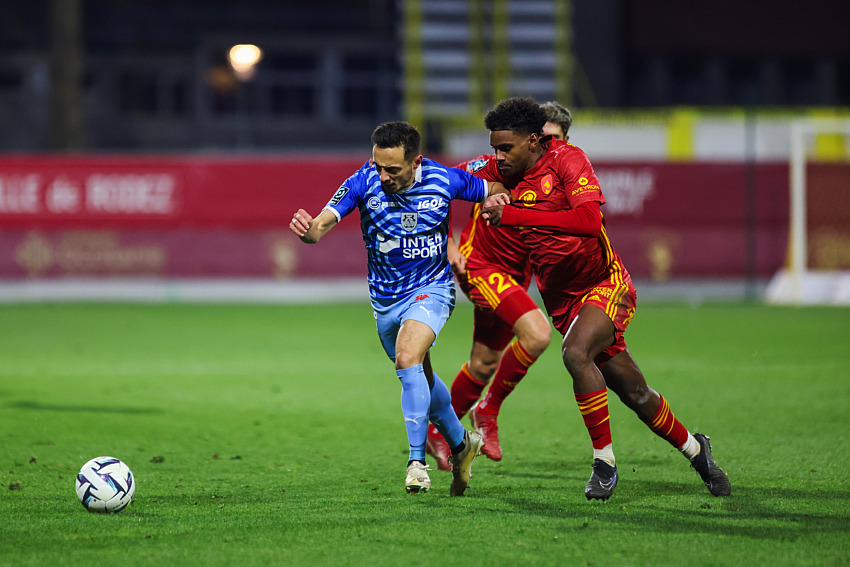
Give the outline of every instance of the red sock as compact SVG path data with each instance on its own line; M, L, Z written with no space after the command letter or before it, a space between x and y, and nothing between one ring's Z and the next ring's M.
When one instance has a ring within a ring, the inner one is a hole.
M491 385L485 397L477 407L476 412L495 417L498 413L502 403L527 373L529 367L535 362L536 358L531 357L518 341L513 341L503 354Z
M459 419L463 417L479 399L483 390L486 386L486 383L481 383L475 380L469 372L467 363L465 363L451 385L451 391L452 405Z
M666 440L677 449L683 446L686 442L688 438L688 430L675 417L670 409L666 400L661 396L661 405L649 424L650 429L657 435Z
M594 449L601 449L612 443L607 396L607 389L585 394L576 394L575 398L591 438Z

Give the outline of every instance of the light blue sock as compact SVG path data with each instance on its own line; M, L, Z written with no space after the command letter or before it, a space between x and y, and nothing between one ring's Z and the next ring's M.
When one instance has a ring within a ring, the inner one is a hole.
M401 404L409 442L409 460L425 461L425 452L428 424L429 407L431 403L431 396L422 363L409 368L396 370L402 385Z
M450 391L441 379L434 373L434 384L431 390L430 419L437 429L444 437L451 447L454 448L464 440L465 429L458 418L452 405Z

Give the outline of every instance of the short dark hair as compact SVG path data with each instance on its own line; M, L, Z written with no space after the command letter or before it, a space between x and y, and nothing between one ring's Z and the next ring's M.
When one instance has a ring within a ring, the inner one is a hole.
M540 104L547 116L547 121L558 125L562 130L564 135L566 136L572 123L572 117L570 111L566 107L555 101L550 101Z
M385 122L377 126L372 132L371 139L373 146L380 148L388 148L403 147L405 160L409 161L420 153L421 138L417 129L409 123L404 121L395 121L391 122Z
M532 97L515 97L503 100L494 106L486 115L484 121L485 126L489 131L508 130L521 134L541 134L543 126L547 121L546 113Z

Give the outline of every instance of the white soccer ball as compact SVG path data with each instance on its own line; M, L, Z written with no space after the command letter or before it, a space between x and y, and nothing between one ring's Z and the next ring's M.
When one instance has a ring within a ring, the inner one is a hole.
M83 506L91 512L102 513L116 513L121 511L132 501L135 491L135 480L132 472L126 464L119 459L107 456L102 456L90 460L84 464L76 478L76 493Z

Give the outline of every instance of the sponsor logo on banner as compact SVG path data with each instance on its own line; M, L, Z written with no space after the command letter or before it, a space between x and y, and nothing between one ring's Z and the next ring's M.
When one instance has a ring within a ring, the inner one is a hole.
M39 232L35 231L30 233L23 242L16 247L14 256L16 263L24 269L29 277L37 277L41 275L50 268L54 261L53 247L50 241Z
M272 263L273 275L276 277L290 277L297 267L298 258L293 239L287 234L272 233L269 244L269 253Z
M128 245L123 243L118 233L113 231L70 231L61 233L61 237L55 245L46 237L37 231L33 231L18 245L15 251L16 263L24 269L29 277L38 277L51 270L55 270L64 275L88 275L141 274L154 275L161 272L166 263L167 255L165 248L161 245L154 243L147 245Z
M0 173L0 214L21 215L31 215L46 214L60 216L83 214L100 216L122 215L159 216L175 214L178 208L178 177L171 173L136 173L132 172L114 173L94 172L83 176L70 172L54 174L24 172L20 173Z
M413 231L416 227L418 223L418 213L414 212L401 212L401 225L404 230L409 231Z
M32 214L41 212L42 208L41 201L41 194L42 176L36 173L0 175L0 213L19 214Z
M606 201L605 210L607 215L627 215L638 216L642 214L645 202L655 194L656 188L656 181L655 174L652 169L646 168L637 169L633 168L606 167L598 169L596 173L602 187Z
M173 212L175 208L174 192L176 184L174 176L170 174L103 174L97 173L89 176L85 181L86 207L88 212L120 214L163 215Z

